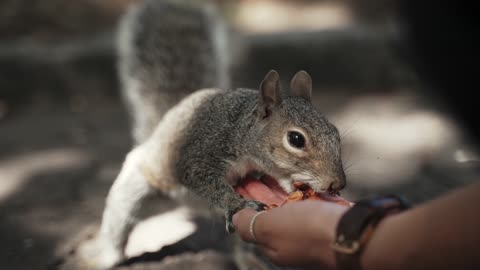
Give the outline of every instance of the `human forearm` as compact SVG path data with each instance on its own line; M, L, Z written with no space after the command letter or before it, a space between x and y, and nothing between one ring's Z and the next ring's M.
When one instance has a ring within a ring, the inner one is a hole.
M362 264L364 269L447 269L468 268L473 266L480 267L477 259L477 265L473 265L474 259L480 256L478 245L480 241L480 218L479 211L475 206L480 194L480 184L475 184L449 194L413 209L387 218L378 226L377 230L368 244L362 256Z

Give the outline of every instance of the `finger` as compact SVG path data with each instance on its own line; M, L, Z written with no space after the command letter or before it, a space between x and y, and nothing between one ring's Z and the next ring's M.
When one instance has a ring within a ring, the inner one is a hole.
M259 244L263 244L262 238L263 240L263 236L262 230L257 229L262 226L264 216L268 214L267 212L258 212L248 209L243 209L235 214L232 220L236 230L244 241ZM262 213L257 215L252 228L256 238L256 241L250 231L250 224L252 220L257 213Z
M249 224L253 217L257 212L253 210L249 209L243 209L238 212L234 214L232 220L235 227L236 232L238 232L243 240L247 242L254 242L254 240L249 231Z

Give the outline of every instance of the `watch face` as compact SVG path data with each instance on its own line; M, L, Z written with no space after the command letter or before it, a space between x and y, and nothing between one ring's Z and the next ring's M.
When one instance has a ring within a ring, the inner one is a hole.
M368 200L370 206L374 208L383 209L387 211L390 209L398 209L402 210L406 209L410 207L408 202L403 198L399 196L395 195L387 195L385 196L380 197L370 200Z

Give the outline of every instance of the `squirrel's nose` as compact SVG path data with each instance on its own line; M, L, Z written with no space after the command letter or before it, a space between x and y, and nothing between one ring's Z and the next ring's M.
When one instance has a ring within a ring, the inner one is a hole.
M329 184L328 192L337 192L341 190L346 187L346 182L344 181L335 181Z

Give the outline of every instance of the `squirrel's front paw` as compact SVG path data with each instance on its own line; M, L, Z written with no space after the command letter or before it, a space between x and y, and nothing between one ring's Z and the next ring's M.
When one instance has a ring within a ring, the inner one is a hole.
M227 211L226 216L226 229L228 233L233 233L236 231L235 230L232 219L234 214L241 210L241 209L245 209L245 208L254 210L258 212L266 210L269 207L263 203L257 201L249 200L247 202L246 200L242 207L239 208L232 211Z
M263 211L269 208L268 207L268 206L261 202L255 201L246 201L244 208L246 208L254 210L258 212Z

